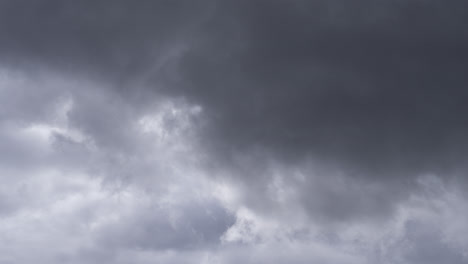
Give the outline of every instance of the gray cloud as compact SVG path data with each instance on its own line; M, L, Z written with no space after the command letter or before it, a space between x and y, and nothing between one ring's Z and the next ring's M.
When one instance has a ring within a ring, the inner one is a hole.
M443 170L458 165L466 154L462 136L466 128L459 113L465 111L463 101L465 94L462 89L467 80L462 69L466 63L466 35L460 25L466 22L462 12L450 12L463 9L464 3L458 0L450 3L381 1L378 5L370 1L360 1L352 5L339 1L325 1L287 3L263 1L226 3L144 2L134 5L122 0L109 6L105 1L96 4L67 1L44 1L30 5L8 1L3 4L4 53L21 61L23 57L54 65L70 64L73 69L113 75L112 80L131 85L135 79L143 78L158 89L168 89L170 94L186 97L205 106L209 115L213 117L214 148L230 149L232 145L242 148L254 145L268 148L286 157L309 154L320 160L332 162L361 174L402 174L432 170ZM156 66L177 44L183 48L177 60Z
M256 263L260 262L279 263L421 263L440 262L463 263L466 259L466 241L454 234L467 227L447 217L457 215L453 208L463 207L466 197L455 196L466 189L467 126L464 120L468 59L465 2L456 0L445 4L435 1L361 0L350 3L342 0L294 1L71 1L45 0L32 2L2 1L0 10L0 178L7 188L0 188L0 218L5 224L0 237L8 246L0 247L1 263L26 263L36 258L51 263L149 263L159 258L161 263ZM427 175L434 175L439 192L427 194ZM45 239L52 249L42 251L30 244ZM434 206L443 214L438 218L431 214Z
M187 84L194 97L209 108L216 117L214 133L220 137L219 141L242 147L260 146L272 149L282 155L297 157L307 153L316 158L365 174L403 174L410 172L443 169L461 161L465 147L460 133L466 129L459 113L463 111L464 86L466 79L462 69L466 62L466 35L455 27L462 17L438 11L439 4L412 2L391 8L381 15L378 11L361 14L378 8L363 0L348 7L338 0L336 10L329 3L293 4L258 1L241 7L229 9L218 17L235 16L237 24L233 27L218 22L202 42L179 63L188 75ZM323 11L336 12L335 16L329 16ZM231 32L225 37L225 31Z
M411 243L406 257L409 263L439 263L442 261L447 261L451 263L465 263L466 259L461 252L460 252L443 242L443 237L436 232L430 231L431 227L424 227L424 224L419 223L409 222L406 227L408 230L407 240Z
M150 207L131 215L130 219L126 219L109 227L104 227L99 240L103 247L107 247L126 248L144 250L165 250L169 249L180 250L192 250L200 247L215 246L219 243L221 235L233 224L233 218L222 208L215 204L205 201L206 204L202 204L190 203L182 205L178 208L164 208Z
M212 123L205 144L224 161L237 168L256 198L262 187L272 180L262 169L271 157L300 166L311 162L315 165L308 171L302 170L311 185L300 183L304 206L313 214L327 214L336 220L346 220L349 216L373 215L385 217L399 201L404 200L415 188L414 181L421 175L429 173L441 174L446 179L464 169L467 145L462 135L467 128L461 114L466 111L463 100L466 96L463 88L467 82L464 71L466 64L466 33L458 26L466 21L462 13L448 11L462 8L465 3L457 2L442 5L435 2L411 2L383 1L383 6L366 1L347 4L342 1L305 3L301 2L290 3L262 1L236 3L218 10L189 51L180 59L178 68L183 72L181 80L174 80L175 94L180 94L204 105ZM377 185L373 191L358 186L348 191L348 185L334 192L333 178L336 173L344 175L344 182ZM321 174L324 190L318 190L318 195L311 194L317 184L313 174ZM247 155L247 161L237 159L242 155Z

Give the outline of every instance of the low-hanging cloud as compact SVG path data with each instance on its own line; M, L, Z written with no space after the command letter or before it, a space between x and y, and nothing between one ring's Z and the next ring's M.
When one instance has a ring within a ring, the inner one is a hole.
M468 125L464 122L468 59L465 1L348 1L245 1L73 1L43 0L33 2L3 1L0 6L0 177L6 187L0 189L0 239L6 246L0 247L1 263L27 263L34 260L56 263L190 263L196 260L201 263L434 263L441 262L465 263L467 242L458 235L468 227L457 219L465 219L466 166ZM49 241L44 248L32 245L40 240Z

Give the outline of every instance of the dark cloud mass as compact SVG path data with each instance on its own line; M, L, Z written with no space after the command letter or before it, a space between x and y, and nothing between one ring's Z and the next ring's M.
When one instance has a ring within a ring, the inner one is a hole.
M390 169L430 169L434 159L438 161L435 168L455 162L457 154L464 154L463 132L466 128L463 116L466 78L464 71L467 62L466 35L460 25L466 22L452 14L443 14L438 4L407 3L393 4L385 12L365 1L347 4L313 4L297 2L292 4L265 1L236 8L237 24L226 39L224 25L209 32L209 36L179 63L190 77L186 79L191 95L203 103L219 117L216 121L216 129L224 141L247 146L256 145L265 146L283 154L295 156L307 153L317 157L381 173ZM327 12L337 13L330 16Z
M461 235L468 232L467 190L468 124L466 120L468 92L468 3L464 1L402 0L309 0L285 1L275 0L203 1L57 0L19 1L0 1L0 180L0 263L37 263L278 263L468 263L468 240Z

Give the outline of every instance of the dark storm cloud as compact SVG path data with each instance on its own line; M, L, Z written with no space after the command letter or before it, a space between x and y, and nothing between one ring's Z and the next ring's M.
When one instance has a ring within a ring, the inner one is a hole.
M213 119L214 149L264 147L283 157L300 157L306 154L360 174L391 175L442 170L458 165L466 154L466 143L463 137L467 127L463 118L466 78L464 70L468 57L464 10L466 3L458 1L442 4L435 1L360 1L349 3L342 1L238 1L224 2L144 1L136 3L125 1L79 1L49 1L30 3L10 1L2 2L1 51L11 62L34 61L108 75L122 84L140 78L159 89L161 81L170 94L187 97L205 107ZM176 45L185 45L179 57L155 70L154 65Z
M244 148L255 146L265 147L287 157L297 157L306 154L349 170L356 170L356 174L405 174L449 167L462 161L466 151L466 142L462 137L467 128L464 118L467 78L464 70L468 64L467 36L462 25L466 23L463 14L449 11L461 8L465 4L452 2L443 6L434 2L392 2L384 10L369 1L360 1L346 4L341 1L307 3L303 2L254 1L221 13L218 17L232 17L225 24L212 22L213 26L199 46L192 49L180 62L180 67L187 73L186 84L192 90L184 91L203 103L215 117L215 134L220 137L219 141Z
M415 186L415 179L423 174L432 173L448 176L464 170L468 147L464 134L468 129L463 113L468 110L464 102L468 95L464 88L468 82L465 69L468 65L468 36L463 26L468 22L462 10L467 4L460 1L441 4L435 1L352 1L297 1L293 2L269 1L247 1L221 7L201 31L200 36L177 64L183 80L175 80L175 94L182 94L204 105L213 123L206 144L225 161L241 168L239 173L252 191L248 194L254 197L249 201L265 209L269 202L261 203L258 195L266 196L266 185L272 178L258 176L263 159L244 152L258 151L283 161L301 164L302 160L312 160L316 167L304 172L307 180L295 184L300 193L300 201L311 215L341 221L351 218L375 216L386 217L398 202L408 198ZM336 187L334 179L336 173L343 175L344 188ZM314 174L319 174L323 189L318 188ZM289 172L285 172L286 181L294 181ZM238 161L238 155L247 155L246 161Z
M5 60L15 64L25 62L29 64L36 62L49 65L59 66L66 70L99 71L100 74L106 73L115 77L122 73L126 77L149 66L166 45L172 45L172 40L190 33L183 30L188 29L193 18L198 16L200 6L191 1L142 1L135 5L127 1L50 1L46 0L32 3L12 1L5 1L1 3L1 46L1 52Z
M146 94L152 91L185 98L203 106L211 124L206 132L204 144L219 157L214 163L235 163L233 156L258 148L280 160L297 161L307 157L332 170L341 169L348 175L386 181L417 176L424 173L451 173L462 167L467 153L467 143L463 136L468 129L464 119L467 77L464 70L468 62L467 35L463 27L467 21L462 11L467 5L461 0L444 4L434 1L357 1L350 3L343 1L228 1L224 2L146 1L131 3L127 1L48 1L31 3L8 1L2 3L1 52L9 63L16 65L33 62L57 69L71 69L108 79L126 98L135 98L134 94ZM109 147L116 142L125 143L129 130L125 125L133 116L107 114L109 120L96 119L77 110L71 113L72 120ZM139 96L127 106L134 107L149 99ZM260 177L246 176L246 180L266 184ZM246 175L251 175L258 165L253 163ZM96 112L114 110L97 106ZM154 88L142 90L141 85Z
M398 0L234 1L95 1L49 0L27 1L0 1L0 53L2 70L8 73L0 76L0 169L7 171L16 167L20 174L34 175L21 169L47 167L93 175L82 180L103 179L103 187L132 188L149 192L170 192L173 184L186 187L202 180L198 173L231 186L240 208L247 208L281 226L295 223L318 224L319 228L343 230L347 225L389 223L411 198L421 195L420 175L433 174L443 178L441 187L454 175L464 176L468 150L466 113L468 52L467 3L459 0L444 3L437 1ZM115 257L114 248L149 251L194 249L166 262L190 263L191 255L217 244L235 220L216 205L189 203L183 210L184 220L175 228L170 219L160 216L179 209L148 212L140 207L103 231L97 245L79 249L76 258L104 262ZM220 248L220 263L242 262L301 263L316 259L324 263L362 263L360 256L335 255L335 251L318 247L309 253L307 245L292 247L293 254L284 252L281 241L263 243L276 254L259 252L251 258L251 249ZM442 261L463 262L463 256L443 242L443 235L409 225L402 233L414 245L413 251L403 252L404 263L421 263L436 258L427 252L437 252ZM0 190L0 215L14 215L34 199L13 199L16 190ZM19 190L24 182L33 181L33 176L15 178L4 173L1 178ZM54 222L65 213L52 210L46 221ZM123 254L115 263L134 262L131 255ZM69 181L43 173L44 181ZM37 195L49 199L56 190L46 190ZM18 78L8 74L16 69L21 72ZM34 232L33 237L42 238L49 235ZM183 192L171 199L187 198ZM68 100L73 104L68 109L62 104ZM26 217L19 223L27 225L30 218ZM62 235L68 235L68 227L64 225ZM90 197L96 187L90 183ZM258 230L247 230L255 237ZM56 244L64 239L53 237Z

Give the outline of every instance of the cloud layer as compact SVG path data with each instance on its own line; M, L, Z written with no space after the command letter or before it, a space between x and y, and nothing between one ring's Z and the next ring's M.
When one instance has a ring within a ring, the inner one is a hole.
M466 191L467 124L464 120L468 61L466 2L456 0L451 2L382 0L282 1L71 1L43 0L34 2L4 1L0 3L0 177L0 262L18 264L34 262L61 263L355 263L467 263L468 257Z

